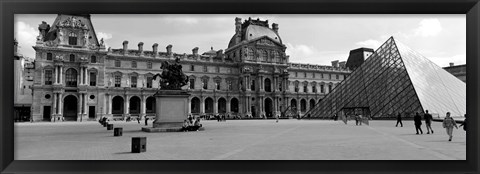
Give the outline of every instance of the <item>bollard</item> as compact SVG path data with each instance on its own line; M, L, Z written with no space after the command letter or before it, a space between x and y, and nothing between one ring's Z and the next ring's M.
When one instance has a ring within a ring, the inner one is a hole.
M146 137L132 137L132 153L137 153L146 152Z
M123 132L122 134L123 131L123 128L121 127L117 127L115 128L114 129L114 136L122 136Z
M107 124L107 130L112 130L113 128L113 124Z

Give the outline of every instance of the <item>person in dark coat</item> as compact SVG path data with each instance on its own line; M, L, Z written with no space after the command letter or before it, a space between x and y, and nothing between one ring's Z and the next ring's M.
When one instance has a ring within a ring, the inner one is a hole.
M358 114L355 114L355 119L357 127L359 123L359 118Z
M145 126L148 126L148 122L149 118L147 116L145 119Z
M463 125L463 130L466 131L467 131L467 121L466 114L463 116L465 117L464 122L459 126L462 127Z
M428 110L424 111L426 112L424 116L424 118L427 130L427 134L429 134L431 130L432 134L434 133L434 132L432 128L431 127L431 123L433 119L432 115L428 113Z
M420 134L418 133L419 129L422 135L423 133L423 132L421 128L422 123L421 120L422 120L421 117L417 111L416 114L414 117L414 122L416 130L416 134Z
M398 127L399 122L402 128L403 126L402 119L400 111L397 116L397 120L396 127Z

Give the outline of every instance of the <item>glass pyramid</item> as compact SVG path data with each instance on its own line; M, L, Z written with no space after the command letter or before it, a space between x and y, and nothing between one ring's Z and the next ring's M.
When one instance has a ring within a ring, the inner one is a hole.
M391 37L381 46L358 68L354 71L310 111L311 117L322 118L330 118L335 114L342 116L352 116L356 113L375 118L390 117L395 118L398 113L402 113L402 116L413 117L416 111L422 114L426 109L435 117L444 117L446 112L450 112L452 116L461 117L466 113L466 84L426 58L403 44L395 41L393 37Z

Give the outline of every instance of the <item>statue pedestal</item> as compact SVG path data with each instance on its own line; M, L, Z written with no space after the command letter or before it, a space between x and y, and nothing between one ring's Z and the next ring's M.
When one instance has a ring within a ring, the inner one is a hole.
M143 127L141 131L148 132L174 132L182 130L183 121L187 119L188 113L188 98L190 94L183 90L160 90L155 94L156 102L156 118L154 124L153 122L153 127Z

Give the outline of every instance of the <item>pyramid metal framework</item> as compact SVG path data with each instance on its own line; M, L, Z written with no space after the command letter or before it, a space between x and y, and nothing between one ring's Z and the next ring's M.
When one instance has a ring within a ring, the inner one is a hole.
M358 113L369 116L373 118L390 117L395 117L399 112L412 118L415 112L423 113L424 110L429 110L429 113L443 117L448 111L454 116L463 116L466 112L466 84L423 56L412 50L403 44L396 42L392 36L387 41L374 52L365 62L343 81L330 93L312 109L305 115L315 118L331 118L334 114L345 115L351 115Z

